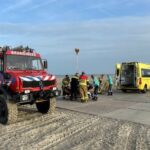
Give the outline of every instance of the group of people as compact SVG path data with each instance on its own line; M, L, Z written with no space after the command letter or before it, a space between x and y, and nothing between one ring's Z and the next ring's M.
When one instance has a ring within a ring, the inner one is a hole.
M80 98L81 100L81 102L87 102L89 98L93 100L97 100L98 98L98 93L102 93L103 91L104 75L100 75L102 76L99 78L93 75L91 75L92 82L89 82L88 76L84 73L86 72L82 72L80 76L77 72L75 75L70 78L69 75L67 75L63 78L62 83L62 87L63 97L65 100L66 96L70 96L70 100L77 100L77 98ZM111 76L109 75L107 75L107 89L108 95L113 95L112 89L113 81Z

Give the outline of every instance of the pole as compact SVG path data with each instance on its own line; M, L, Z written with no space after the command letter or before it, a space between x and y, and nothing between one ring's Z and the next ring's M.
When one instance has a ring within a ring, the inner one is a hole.
M75 48L76 58L76 72L79 73L79 61L78 56L80 49L79 48Z
M79 54L76 54L76 72L79 73L79 63L78 60L79 62L78 55Z

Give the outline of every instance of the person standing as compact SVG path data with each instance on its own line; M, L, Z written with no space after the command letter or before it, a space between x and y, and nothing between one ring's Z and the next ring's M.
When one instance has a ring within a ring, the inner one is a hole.
M98 99L98 93L99 87L100 83L99 85L99 80L97 79L98 78L93 75L91 75L92 81L93 79L94 92L93 98L91 99L96 100Z
M68 75L65 75L65 77L62 81L62 87L63 95L63 99L65 99L67 95L70 95L70 79Z
M113 80L111 76L109 75L107 75L108 83L109 84L108 91L108 95L111 95L112 97L113 93L112 88L113 84Z
M70 99L73 100L73 99L77 100L77 96L79 87L79 76L77 72L71 79L71 95Z
M88 100L87 87L88 78L85 73L86 72L82 72L82 73L79 78L79 86L81 98L81 102L87 102Z
M99 79L99 93L102 94L103 94L103 90L104 82L104 74L102 74Z

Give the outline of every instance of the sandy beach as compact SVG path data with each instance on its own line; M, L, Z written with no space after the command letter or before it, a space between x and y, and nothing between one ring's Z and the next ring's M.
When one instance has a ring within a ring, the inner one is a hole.
M137 149L148 150L150 145L150 127L142 125L133 123L110 119L94 116L68 111L63 111L58 109L56 114L50 115L46 115L42 116L41 114L37 113L34 108L20 108L21 113L19 117L18 123L6 126L1 126L0 129L1 130L0 135L0 150L10 149L8 150L21 149L27 150L36 149L59 149L57 150L66 149L82 150L85 149L92 149L113 150L111 149L120 150L124 149L129 150Z
M45 150L54 149L59 150L66 149L81 150L85 149L90 150L126 150L146 150L150 149L150 126L145 124L137 123L131 121L127 121L119 119L113 119L110 117L106 117L99 115L93 114L88 111L83 112L83 108L79 109L80 103L78 102L70 102L64 101L60 98L58 98L58 102L59 106L54 114L49 114L43 115L38 112L33 104L33 106L28 105L19 107L19 116L18 121L14 124L9 125L5 126L1 125L0 128L0 149L3 150L9 149L10 150L18 149L27 150L38 150L36 149ZM82 104L84 108L94 105L90 101L89 104ZM78 105L78 110L69 109L71 105L73 109L73 106ZM60 108L64 102L65 107ZM101 97L98 101L102 101ZM59 79L59 85L61 80ZM107 96L103 98L107 99ZM109 99L110 103L111 101L110 97ZM102 102L100 109L102 108ZM68 107L66 105L68 102Z

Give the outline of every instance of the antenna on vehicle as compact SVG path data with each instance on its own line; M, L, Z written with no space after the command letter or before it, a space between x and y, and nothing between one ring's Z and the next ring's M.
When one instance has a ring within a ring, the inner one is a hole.
M10 46L4 46L2 49L2 51L5 51L10 50Z
M22 52L28 52L33 53L34 49L32 49L28 46L24 47L21 45L19 46L14 48L11 50Z

